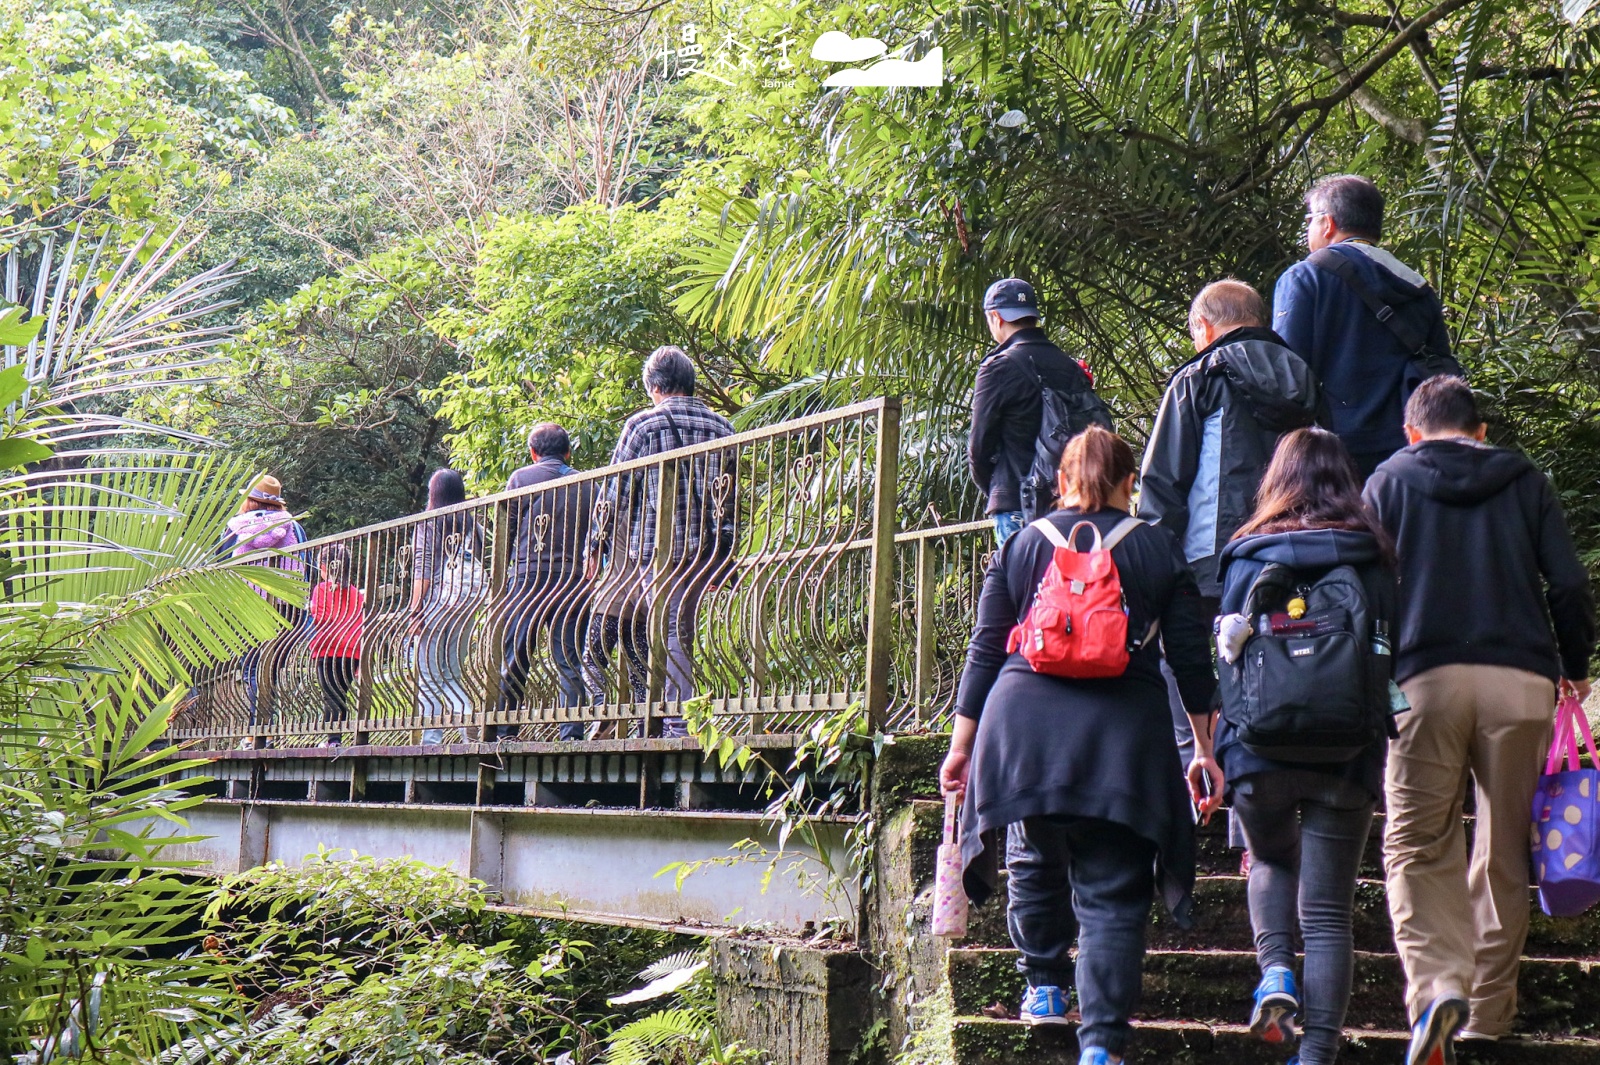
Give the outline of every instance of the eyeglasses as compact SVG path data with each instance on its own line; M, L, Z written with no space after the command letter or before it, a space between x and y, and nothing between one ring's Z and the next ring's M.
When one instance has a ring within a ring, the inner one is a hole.
M1304 219L1305 223L1309 225L1311 222L1320 217L1326 217L1326 212L1308 212Z

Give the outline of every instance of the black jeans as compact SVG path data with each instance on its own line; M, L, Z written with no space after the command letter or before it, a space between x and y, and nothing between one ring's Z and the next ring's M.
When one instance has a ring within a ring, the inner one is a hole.
M1376 800L1365 788L1329 774L1288 769L1247 775L1234 783L1234 810L1247 835L1253 860L1249 877L1248 898L1259 964L1264 972L1270 966L1294 967L1296 918L1305 946L1304 977L1300 985L1303 1033L1299 1052L1302 1065L1331 1065L1337 1058L1352 985L1353 963L1352 913L1357 875L1370 830Z
M355 681L359 660L348 657L319 656L313 659L317 678L322 690L324 711L323 718L324 722L331 725L341 725L346 719L349 692ZM332 730L329 734L330 740L337 741L342 733Z
M505 622L503 661L497 708L504 712L515 711L522 702L535 657L541 649L547 631L550 638L551 661L556 671L560 707L584 705L588 701L581 672L581 645L588 622L587 613L580 610L555 608L527 602L513 607ZM578 740L584 737L584 726L580 721L559 724L558 734L561 740ZM519 729L515 724L490 728L489 740L514 737Z
M1155 892L1156 845L1124 825L1096 819L1072 817L1031 818L1009 827L1007 855L1009 904L1007 926L1030 986L1076 984L1083 1023L1078 1037L1083 1048L1102 1047L1119 1056L1128 1040L1131 1016L1139 998L1146 929ZM1078 950L1075 968L1070 957L1075 932Z
M608 694L608 672L613 652L620 643L627 660L628 694L634 702L643 703L647 698L647 665L649 646L646 612L642 608L625 617L602 614L593 616L588 626L582 661L584 680L590 699L596 702L605 702Z

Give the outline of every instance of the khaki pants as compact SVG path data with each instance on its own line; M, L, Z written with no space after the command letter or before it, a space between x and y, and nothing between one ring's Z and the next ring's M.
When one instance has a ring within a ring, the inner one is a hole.
M1449 665L1423 672L1402 685L1412 709L1396 717L1400 738L1390 745L1386 776L1387 825L1384 846L1389 905L1407 982L1407 1007L1413 1024L1437 995L1463 994L1471 1005L1470 1028L1495 1036L1509 1031L1515 1018L1518 968L1529 922L1531 802L1552 733L1556 689L1549 679L1523 670L1489 665ZM1469 773L1476 787L1476 822L1469 866L1462 812Z

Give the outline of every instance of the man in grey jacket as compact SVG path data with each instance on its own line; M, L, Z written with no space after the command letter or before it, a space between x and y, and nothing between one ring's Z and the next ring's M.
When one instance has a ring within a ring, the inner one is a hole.
M1198 355L1177 370L1170 381L1144 454L1139 505L1140 518L1169 528L1177 535L1201 593L1213 615L1221 594L1216 563L1223 548L1253 511L1256 493L1281 435L1315 422L1319 408L1319 389L1310 368L1267 326L1268 310L1260 294L1246 282L1227 278L1205 286L1192 302L1187 325ZM1169 673L1168 684L1176 732L1186 765L1194 747L1188 719Z
M1217 555L1254 510L1256 492L1282 434L1314 423L1318 410L1318 387L1309 366L1267 326L1267 307L1258 292L1245 282L1229 279L1208 284L1193 301L1187 323L1198 354L1171 377L1146 449L1141 474L1140 518L1165 526L1178 536L1203 597L1215 600L1222 595L1217 573Z

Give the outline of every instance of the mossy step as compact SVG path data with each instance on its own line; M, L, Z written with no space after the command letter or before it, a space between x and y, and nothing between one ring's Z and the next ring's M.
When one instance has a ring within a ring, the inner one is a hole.
M1290 1052L1262 1043L1241 1026L1211 1026L1191 1023L1157 1022L1137 1024L1124 1060L1130 1065L1282 1065ZM1017 1021L957 1018L952 1034L955 1065L1076 1065L1079 1055L1075 1025L1033 1029ZM1458 1061L1463 1065L1600 1065L1600 1041L1582 1039L1514 1040L1500 1043L1458 1042ZM1368 1031L1348 1041L1340 1056L1341 1065L1399 1065L1404 1061L1408 1035L1402 1031Z
M1153 949L1254 950L1254 940L1249 918L1245 878L1236 875L1201 877L1195 885L1193 929L1181 929L1160 904L1155 905L1149 944ZM1530 888L1529 903L1532 917L1526 953L1539 957L1600 960L1600 907L1576 918L1552 918L1541 913L1535 893ZM1392 929L1383 882L1364 878L1357 886L1353 925L1356 949L1386 954L1393 950ZM1005 925L1005 898L1003 890L983 906L971 908L966 946L1006 948L1012 946Z
M1253 951L1170 951L1152 950L1145 957L1143 997L1136 1016L1149 1020L1168 1019L1224 1024L1241 1022L1247 1017L1250 994L1260 976ZM1521 967L1518 1030L1533 1033L1588 1036L1600 1031L1600 964L1558 959L1526 959ZM1016 969L1016 951L993 949L956 949L947 955L947 970L956 1015L979 1016L997 1005L1014 1014L1024 989L1024 979ZM1357 952L1353 992L1347 1024L1352 1029L1397 1029L1405 1026L1402 973L1394 955Z

